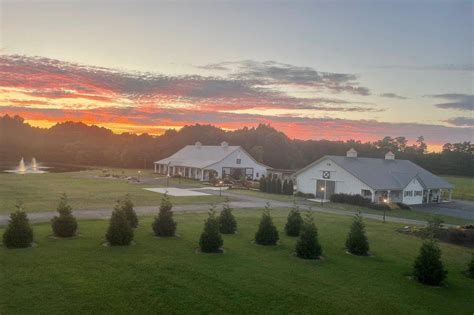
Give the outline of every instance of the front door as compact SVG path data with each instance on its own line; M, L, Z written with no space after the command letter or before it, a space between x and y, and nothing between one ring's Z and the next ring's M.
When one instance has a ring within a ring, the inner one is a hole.
M316 193L315 195L317 199L324 199L329 200L331 196L335 193L335 181L325 180L317 180L316 187Z

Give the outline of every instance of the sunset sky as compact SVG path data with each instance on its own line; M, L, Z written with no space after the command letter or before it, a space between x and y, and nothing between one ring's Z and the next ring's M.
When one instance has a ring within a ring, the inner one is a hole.
M473 3L469 1L348 1L319 2L221 1L49 1L4 1L0 2L1 25L0 50L0 114L19 114L34 126L47 127L66 120L82 121L107 127L117 132L127 131L159 134L168 129L196 123L211 124L230 130L267 122L292 138L371 141L386 136L405 136L412 141L421 134L432 147L448 142L472 141L474 137L473 54Z

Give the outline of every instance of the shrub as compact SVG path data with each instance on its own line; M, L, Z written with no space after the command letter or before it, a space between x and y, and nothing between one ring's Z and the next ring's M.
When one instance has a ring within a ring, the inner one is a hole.
M372 203L368 204L368 207L372 209L383 211L387 211L391 210L390 206L388 204L384 203L379 204L375 203Z
M278 184L277 179L278 178L274 177L271 182L271 190L270 192L275 194L278 193L277 186Z
M432 238L428 240L424 241L420 249L420 254L416 259L414 265L414 275L415 279L421 283L429 285L438 285L442 284L447 275L447 271L445 270L441 261L441 251L437 244Z
M468 267L468 275L469 277L474 279L474 254L473 252L471 259L471 260Z
M116 206L112 214L108 230L106 234L106 238L108 242L111 246L121 246L128 245L132 242L133 238L133 230L130 225L128 221L124 211L118 206Z
M305 193L298 191L297 191L295 195L298 197L307 198L315 198L315 195L311 193Z
M152 225L152 227L156 236L160 236L164 237L175 236L176 227L177 223L173 220L172 205L167 194L164 194L161 203L158 216L155 219Z
M339 203L344 203L356 205L361 206L368 206L371 204L371 200L364 197L358 194L355 195L340 193L338 194L334 194L330 197L330 201L332 202Z
M298 236L302 227L303 224L303 220L300 213L298 206L297 207L295 200L294 203L293 208L288 215L287 220L287 224L286 222L285 229L286 235L291 236Z
M63 194L60 199L57 209L59 216L55 216L51 221L52 225L53 234L58 237L71 237L76 235L78 225L76 220L72 213L72 209L67 200L67 195Z
M226 198L226 199L223 206L223 210L220 215L218 220L219 222L219 229L222 234L234 234L236 231L237 227L237 223L232 213L232 208L230 207L230 203L228 198Z
M312 214L308 212L305 218L303 226L301 231L300 236L296 244L296 253L298 257L305 259L318 259L322 253L322 249L319 243L318 238L318 233L314 221Z
M354 218L351 228L346 241L346 247L349 252L355 255L368 255L369 247L368 241L366 236L363 221L359 212Z
M267 191L266 190L266 180L265 176L262 176L259 181L259 190L263 192Z
M399 208L405 210L411 210L411 207L409 205L399 202L396 203Z
M27 215L23 210L21 205L17 205L17 210L10 214L10 218L9 223L3 235L3 243L5 247L10 248L25 248L31 246L33 239L33 232L29 224L29 220L28 220Z
M441 236L442 232L442 224L444 221L438 217L433 217L428 220L428 224L426 228L424 230L424 236L430 238L436 238Z
M119 201L121 208L122 208L129 223L132 228L137 228L138 226L138 219L136 213L134 209L134 205L130 198L130 194L126 194L124 198L125 199L123 199Z
M221 252L220 247L221 248L223 244L223 240L219 231L219 222L215 215L215 210L213 205L209 212L209 216L204 225L204 230L201 235L199 243L201 251L207 253L212 253Z
M287 195L288 195L288 190L289 192L288 185L288 181L286 179L283 181L282 190L282 194Z
M273 222L272 218L270 214L270 208L269 203L267 203L263 212L261 220L259 224L259 228L255 235L255 242L260 245L275 245L279 239L279 235L277 230Z

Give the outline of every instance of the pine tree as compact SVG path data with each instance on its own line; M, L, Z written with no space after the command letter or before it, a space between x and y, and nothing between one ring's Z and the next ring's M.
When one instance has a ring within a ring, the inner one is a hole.
M112 213L110 220L109 227L106 234L106 239L110 246L121 246L130 245L133 239L134 234L133 230L128 221L125 213L121 207L117 205Z
M152 227L156 236L167 237L175 235L176 227L177 223L173 220L172 205L167 194L164 194L161 203L158 216L155 219L152 225Z
M228 198L226 198L226 199L223 206L223 210L220 215L218 221L219 219L219 223L220 231L223 234L234 234L236 231L237 227L237 223L232 213L232 209L230 206L230 202Z
M468 275L469 277L474 279L474 254L473 252L471 259L471 260L468 267Z
M288 182L286 178L283 182L282 190L282 194L287 195L288 195Z
M214 253L221 252L221 248L223 244L223 240L219 231L219 222L215 214L215 208L216 207L212 206L209 212L209 216L204 225L204 229L201 235L199 243L201 251L207 253Z
M132 202L129 194L126 194L124 198L125 199L120 200L119 202L126 216L129 223L132 228L137 228L138 226L138 219L135 211L133 202Z
M414 275L415 279L421 283L434 286L442 284L447 275L447 271L445 270L441 261L441 251L436 242L432 239L427 239L429 240L425 240L420 249L420 254L416 259L414 265Z
M265 188L266 190L265 186L266 180L264 176L262 176L259 181L259 189L261 192L265 192Z
M296 246L296 253L298 257L305 259L318 259L322 253L322 249L319 243L318 238L318 233L314 221L312 214L308 212L305 218L303 226L298 240Z
M355 255L368 255L369 247L367 238L365 234L364 225L360 213L357 213L353 221L348 237L346 241L346 247L349 252Z
M279 235L277 229L273 223L272 218L270 214L270 207L268 202L267 202L260 221L258 230L255 235L255 242L260 245L275 245L279 239Z
M289 195L293 195L294 189L294 185L293 180L290 179L288 183L288 192L287 194Z
M287 220L287 224L286 222L285 229L286 235L291 236L298 236L303 225L303 220L300 213L299 208L296 204L296 202L294 199L293 203L293 207L288 215Z
M272 192L272 180L271 176L269 176L266 178L265 191L265 192L270 193Z
M22 204L16 205L17 210L10 214L10 218L9 223L3 235L3 243L5 247L10 248L23 248L30 247L33 241L33 232L28 220L27 215L23 210Z
M59 216L55 216L51 221L52 225L53 234L58 237L71 237L76 235L77 230L78 226L77 221L72 214L72 207L68 204L67 195L63 194L60 199L57 209Z
M281 194L282 192L282 183L280 178L277 179L276 188L276 192L277 194Z
M276 194L277 192L277 179L275 176L272 180L271 189L271 193Z

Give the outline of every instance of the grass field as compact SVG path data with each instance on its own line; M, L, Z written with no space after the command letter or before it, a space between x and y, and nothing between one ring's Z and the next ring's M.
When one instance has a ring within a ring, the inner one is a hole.
M65 240L47 238L51 233L50 226L45 224L34 225L37 248L10 250L0 248L0 313L116 313L223 313L298 313L398 314L427 313L434 314L470 314L474 308L474 282L463 275L472 251L458 246L441 243L443 261L449 272L447 286L442 288L427 287L407 278L422 240L395 232L399 225L365 221L373 257L356 257L345 253L343 244L350 225L350 218L321 214L315 216L325 257L325 261L304 261L292 256L295 239L282 236L280 245L273 247L261 247L251 243L261 212L260 210L235 210L240 234L224 237L225 254L196 254L195 250L206 214L182 213L176 215L179 238L155 239L151 233L151 218L140 218L140 226L136 232L136 246L113 248L101 246L107 225L106 221L80 221L80 238ZM281 233L288 212L283 210L273 210L275 222Z
M9 213L15 209L14 207L17 202L22 201L27 212L55 211L61 193L67 193L70 203L74 209L84 209L109 208L113 207L117 199L129 192L137 206L148 206L159 205L162 195L158 193L147 191L142 188L149 187L159 187L157 183L130 183L122 179L115 179L97 178L101 171L88 171L61 173L33 174L20 175L14 174L0 174L0 214ZM207 203L216 202L223 199L216 196L201 196L197 197L170 197L174 204ZM123 170L124 175L137 175L137 170ZM178 179L170 179L170 187L177 183ZM151 173L141 173L142 177L152 177ZM116 171L116 175L122 175L122 170ZM199 185L196 181L192 183ZM187 180L182 179L183 183Z
M455 185L455 189L453 191L453 199L470 200L474 200L474 178L470 177L445 176L442 176L443 178L452 184Z

